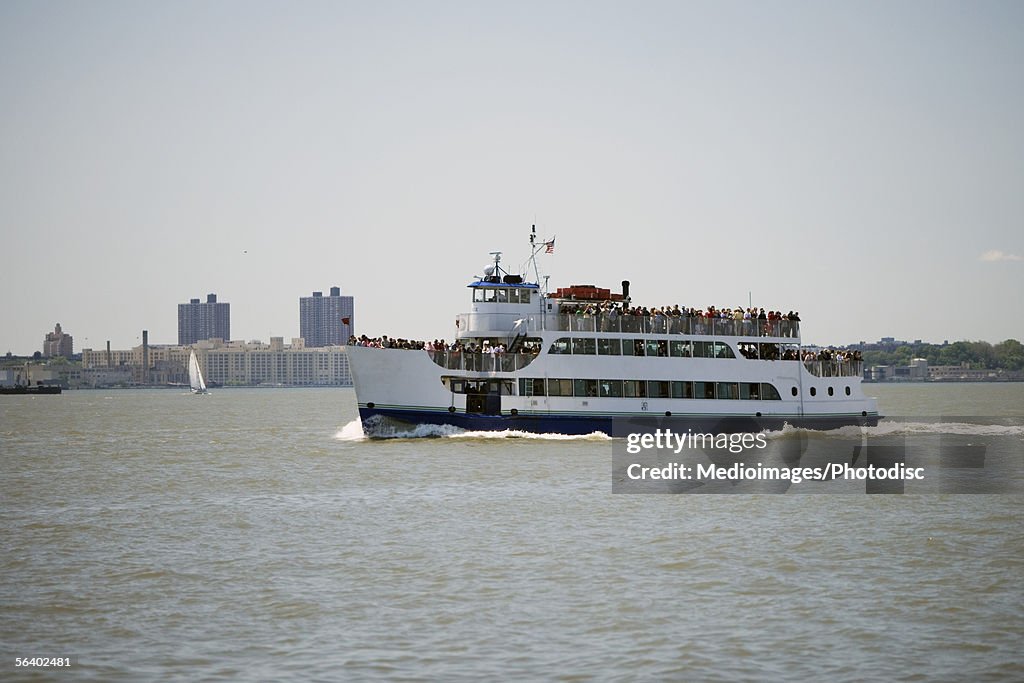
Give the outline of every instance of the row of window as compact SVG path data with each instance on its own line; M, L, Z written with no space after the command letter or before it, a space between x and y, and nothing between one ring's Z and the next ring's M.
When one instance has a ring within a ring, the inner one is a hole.
M494 303L499 303L530 304L531 289L525 288L474 288L473 297L473 302Z
M771 383L687 381L593 379L563 379L519 378L519 394L525 396L603 397L705 399L776 400L781 400L780 394Z
M748 400L782 400L774 385L768 383L638 380L548 379L542 378L520 378L518 387L520 396L602 397L737 399ZM511 379L479 379L449 378L451 391L455 393L512 395L515 385ZM817 387L809 387L809 394L814 398L817 394ZM826 393L831 397L835 395L834 387L829 386ZM844 389L846 397L851 395L851 388L847 385ZM797 387L793 386L790 391L794 397L798 396Z
M553 342L549 350L550 354L629 356L684 357L705 358L736 358L733 350L727 343L718 341L664 340L588 338L560 338Z

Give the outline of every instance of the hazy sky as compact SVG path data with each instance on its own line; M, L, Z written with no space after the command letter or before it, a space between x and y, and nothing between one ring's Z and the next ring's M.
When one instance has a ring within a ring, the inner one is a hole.
M553 287L585 283L614 288L628 278L638 304L746 305L801 311L805 341L838 344L889 337L932 340L1024 338L1024 3L1018 2L217 2L5 2L0 3L0 353L32 354L57 321L75 337L75 349L136 346L145 328L154 344L177 341L177 304L214 292L231 306L233 338L298 337L298 298L335 285L356 298L356 332L416 338L453 337L455 314L468 310L467 284L499 249L510 266L525 260L530 223L545 237L557 235L557 253L540 261Z

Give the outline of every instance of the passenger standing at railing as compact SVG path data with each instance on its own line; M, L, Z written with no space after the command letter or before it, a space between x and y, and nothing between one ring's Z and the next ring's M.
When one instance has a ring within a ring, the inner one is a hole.
M665 329L665 318L660 309L654 308L652 311L654 324L653 333L664 333Z
M618 311L616 306L612 305L607 312L604 323L604 330L618 332Z

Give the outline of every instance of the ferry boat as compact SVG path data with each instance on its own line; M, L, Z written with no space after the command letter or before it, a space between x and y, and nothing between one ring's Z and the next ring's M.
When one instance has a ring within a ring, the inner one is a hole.
M44 385L41 384L33 386L22 385L4 386L0 387L0 395L49 395L62 393L62 387L59 385Z
M585 284L550 291L541 286L536 257L548 243L537 241L535 229L530 236L533 283L502 269L500 251L478 279L468 284L469 312L457 316L457 348L411 350L351 344L347 347L361 421L368 437L401 433L420 425L450 425L469 430L575 434L612 433L615 418L670 417L697 428L721 431L756 431L781 428L785 424L818 429L877 424L879 416L876 399L865 397L861 389L862 360L811 359L800 341L800 321L676 316L674 310L633 316L628 281L623 281L620 293Z

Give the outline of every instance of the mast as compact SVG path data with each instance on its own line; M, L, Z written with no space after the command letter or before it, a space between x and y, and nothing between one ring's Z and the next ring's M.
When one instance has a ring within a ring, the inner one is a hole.
M531 255L529 259L529 265L531 265L535 275L534 280L539 286L541 283L541 278L539 274L539 270L536 257L541 250L546 250L547 244L554 240L537 242L536 237L536 225L534 224L531 228L530 240L531 250ZM545 282L542 292L547 295L547 276L545 276Z

